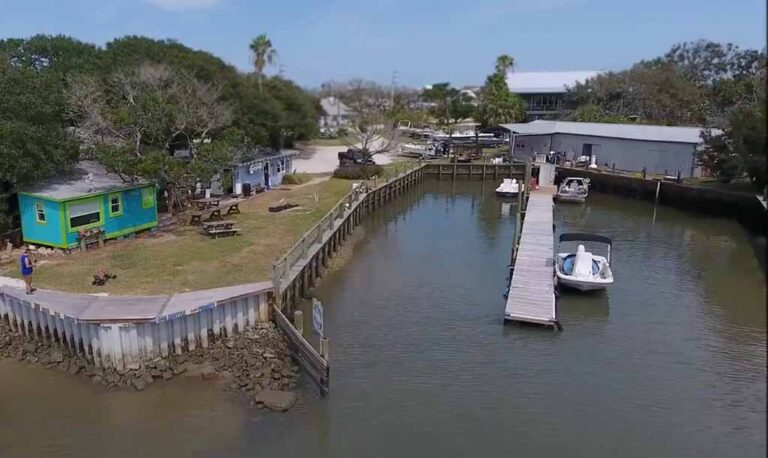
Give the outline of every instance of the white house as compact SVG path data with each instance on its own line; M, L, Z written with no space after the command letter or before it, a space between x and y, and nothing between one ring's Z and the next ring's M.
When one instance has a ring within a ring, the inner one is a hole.
M329 97L325 97L320 100L320 104L322 111L319 121L319 127L324 128L335 128L349 126L353 114L352 110L336 97L331 96Z
M546 154L550 152L563 153L568 160L584 155L589 157L596 156L596 163L601 166L615 166L619 170L638 172L645 168L648 173L665 173L673 175L679 173L684 177L699 176L701 172L695 161L695 152L704 144L701 135L703 128L631 124L590 123L538 120L528 123L505 124L501 126L511 133L510 150L515 158L524 160L536 154Z
M522 97L526 104L526 120L547 119L558 119L563 114L565 107L565 95L568 89L593 77L598 75L599 71L568 71L546 72L513 72L507 74L507 84L510 91Z

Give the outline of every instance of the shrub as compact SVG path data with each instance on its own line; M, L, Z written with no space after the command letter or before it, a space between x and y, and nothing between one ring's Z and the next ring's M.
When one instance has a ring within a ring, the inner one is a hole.
M346 165L348 166L339 167L333 172L333 177L337 178L357 180L370 178L374 176L383 176L384 168L380 165Z
M282 184L289 184L296 185L305 183L311 181L311 176L306 173L290 173L284 175L282 180Z

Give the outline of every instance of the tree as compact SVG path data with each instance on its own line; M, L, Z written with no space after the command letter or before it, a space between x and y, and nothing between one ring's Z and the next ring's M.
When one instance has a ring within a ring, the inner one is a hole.
M173 69L165 65L145 63L135 68L119 70L103 80L90 76L71 78L66 93L69 118L78 128L82 142L92 156L127 182L134 182L141 178L151 180L167 192L173 203L177 189L198 181L206 181L211 178L196 176L202 170L209 170L213 163L220 169L230 163L221 152L216 136L230 123L231 113L230 107L220 101L221 92L219 87L198 80L183 71ZM177 161L170 153L172 144L191 151L193 157L190 162Z
M571 109L586 105L598 106L605 113L629 118L636 116L640 122L667 125L699 125L706 121L706 101L704 92L677 67L673 64L657 59L653 61L643 61L624 71L604 73L589 79L583 83L578 83L568 91L567 100Z
M631 121L622 115L609 113L605 111L599 106L592 104L588 104L579 107L575 110L569 113L567 117L568 121L585 122L608 123L627 123Z
M753 85L757 91L753 99L736 107L729 111L727 123L723 130L719 132L709 129L702 135L706 146L696 154L699 164L710 170L716 177L725 182L746 175L758 189L762 189L766 184L766 148L768 141L766 134L766 111L768 107L768 101L766 97L766 74L764 69L754 79Z
M250 50L252 51L255 71L259 82L259 92L262 93L262 88L263 72L266 65L271 65L277 60L277 51L273 48L271 40L265 34L261 34L253 39L250 45Z
M21 189L69 169L77 159L77 144L67 132L62 113L64 102L60 91L62 80L68 69L58 57L67 54L64 50L72 50L72 55L82 56L90 52L78 42L62 38L34 37L28 40L0 40L0 124L0 232L7 230L13 223L16 210L14 195Z
M433 103L433 107L429 110L431 115L437 119L439 124L449 132L449 135L453 133L453 127L463 120L471 118L475 111L470 99L448 83L437 83L426 89L422 93L422 97L425 101Z
M338 96L350 109L353 113L349 130L349 136L344 140L348 146L358 148L370 155L378 154L390 150L394 142L395 133L393 124L388 115L389 111L389 93L377 83L360 79L354 79L336 88Z
M520 121L524 119L525 113L525 105L521 98L511 92L506 81L508 71L514 67L514 59L510 56L505 54L497 57L494 73L488 76L481 92L478 114L478 121L485 127L494 127L500 124Z

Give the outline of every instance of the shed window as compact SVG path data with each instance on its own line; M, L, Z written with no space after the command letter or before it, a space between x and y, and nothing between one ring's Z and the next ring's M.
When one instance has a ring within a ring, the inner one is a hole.
M146 209L154 207L154 198L155 200L154 192L154 188L149 187L147 188L142 188L141 190L142 208Z
M285 168L284 159L283 161L282 159L277 161L277 173L281 173L284 172Z
M92 225L94 226L100 224L102 220L102 206L100 200L93 199L91 200L76 202L71 202L68 204L69 214L69 225L71 229L78 229L84 226Z
M120 193L114 194L109 194L109 210L110 216L114 217L115 216L119 216L123 214L122 207L122 197Z
M44 205L42 202L35 202L35 207L36 221L40 223L45 223L46 221L46 217Z

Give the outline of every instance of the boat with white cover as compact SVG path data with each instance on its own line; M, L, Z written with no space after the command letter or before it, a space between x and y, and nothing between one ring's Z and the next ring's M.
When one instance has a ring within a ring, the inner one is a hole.
M436 156L436 149L434 144L420 144L407 143L400 145L400 155L410 157L425 158L431 158Z
M601 290L613 283L614 279L610 264L612 242L609 238L595 234L581 233L566 233L559 236L558 252L555 269L557 284L576 289L580 291ZM607 253L605 257L588 252L580 242L575 253L560 252L560 244L568 241L600 243L607 246Z
M503 197L514 197L518 195L523 189L522 183L518 183L516 179L505 178L503 181L495 191L498 196Z
M572 202L581 203L585 202L588 195L589 180L581 177L568 177L561 183L555 196L556 200L560 202Z

